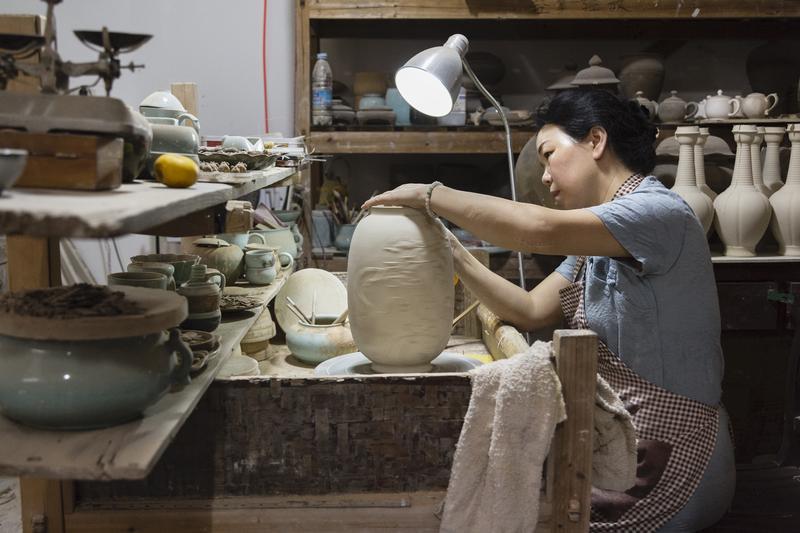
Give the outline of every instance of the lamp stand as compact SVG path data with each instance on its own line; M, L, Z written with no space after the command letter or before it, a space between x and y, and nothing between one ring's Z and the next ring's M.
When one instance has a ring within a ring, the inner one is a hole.
M501 106L482 84L472 70L465 57L461 57L464 70L472 82L478 89L491 103L495 108L501 118L504 128L507 154L509 170L510 186L512 200L516 202L517 198L515 180L514 162L511 141L511 134L506 115ZM517 251L518 262L519 284L521 288L526 289L525 283L523 259L522 252Z

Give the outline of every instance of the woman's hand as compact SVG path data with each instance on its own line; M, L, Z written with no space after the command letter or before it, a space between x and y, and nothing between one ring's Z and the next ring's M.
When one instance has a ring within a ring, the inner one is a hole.
M402 206L420 209L424 210L428 186L427 184L422 184L409 183L400 186L394 189L372 197L365 201L361 208L368 208L376 205L393 206Z

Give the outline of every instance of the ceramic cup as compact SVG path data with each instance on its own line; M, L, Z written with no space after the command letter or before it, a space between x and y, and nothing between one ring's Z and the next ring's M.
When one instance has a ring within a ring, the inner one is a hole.
M167 290L175 290L176 286L174 275L175 269L172 264L161 262L141 262L139 263L130 263L127 267L127 272L154 272L164 274L167 278Z
M268 250L250 250L245 253L245 262L247 268L267 268L275 265L275 255L274 251Z
M251 284L258 285L267 285L271 283L275 280L277 274L274 263L271 267L247 267L245 273L246 278Z
M117 286L122 285L143 287L167 290L168 284L168 279L163 273L155 272L118 272L107 275L107 284L110 286Z
M291 269L294 264L294 259L290 253L286 252L281 252L279 248L268 244L254 243L250 243L245 247L246 252L263 250L270 251L274 254L276 259L281 263L281 270Z
M199 262L200 256L193 254L147 254L130 257L130 261L135 264L154 262L168 263L174 267L174 279L177 286L180 286L188 281L191 273L191 267Z

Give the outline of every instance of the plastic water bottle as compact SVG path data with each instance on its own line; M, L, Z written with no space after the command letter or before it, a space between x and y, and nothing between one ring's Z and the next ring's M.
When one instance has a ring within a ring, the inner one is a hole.
M312 72L312 126L332 126L332 71L330 65L327 60L327 53L322 52L317 54L317 59Z

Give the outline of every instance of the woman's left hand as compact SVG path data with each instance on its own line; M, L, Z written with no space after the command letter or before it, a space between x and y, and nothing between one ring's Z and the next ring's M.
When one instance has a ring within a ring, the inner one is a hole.
M394 189L372 197L365 201L361 208L368 208L376 205L393 206L401 206L424 209L428 186L427 184L422 184L408 183L400 186Z

